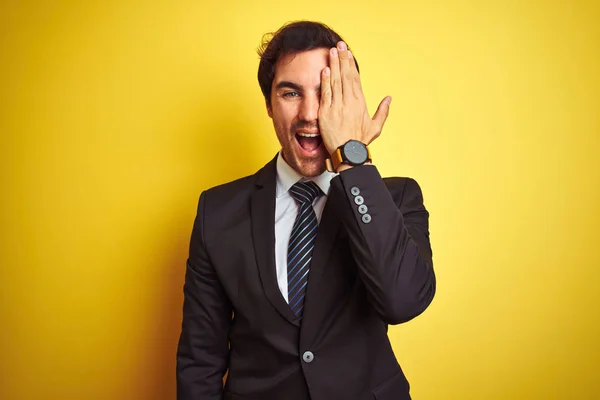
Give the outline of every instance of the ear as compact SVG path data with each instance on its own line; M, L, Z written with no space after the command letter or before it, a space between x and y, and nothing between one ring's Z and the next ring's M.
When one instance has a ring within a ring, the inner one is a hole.
M272 109L269 103L269 101L265 101L265 103L268 115L270 118L274 118L273 117Z

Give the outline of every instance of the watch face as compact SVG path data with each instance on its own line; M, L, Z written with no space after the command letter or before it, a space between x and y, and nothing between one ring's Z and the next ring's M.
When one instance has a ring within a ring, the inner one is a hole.
M368 154L366 146L362 143L355 140L351 140L345 144L343 148L343 153L345 160L349 162L352 165L360 165L365 163L368 159Z

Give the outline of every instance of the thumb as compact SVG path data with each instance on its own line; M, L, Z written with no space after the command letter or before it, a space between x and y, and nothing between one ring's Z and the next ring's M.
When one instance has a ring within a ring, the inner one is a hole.
M378 107L377 110L372 119L378 128L379 134L384 124L388 116L389 112L389 108L392 100L391 96L386 96L381 102Z

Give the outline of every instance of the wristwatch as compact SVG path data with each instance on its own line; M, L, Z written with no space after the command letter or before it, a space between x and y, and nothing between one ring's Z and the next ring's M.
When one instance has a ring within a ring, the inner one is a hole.
M339 147L331 154L331 158L326 160L326 167L329 172L336 172L340 165L343 164L354 166L362 165L368 162L372 161L370 152L367 146L361 142L356 140L350 140L343 145Z

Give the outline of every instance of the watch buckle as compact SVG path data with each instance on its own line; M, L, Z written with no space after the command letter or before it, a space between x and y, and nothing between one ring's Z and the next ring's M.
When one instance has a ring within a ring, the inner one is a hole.
M325 161L327 171L330 172L335 172L332 162L330 158L327 158Z

